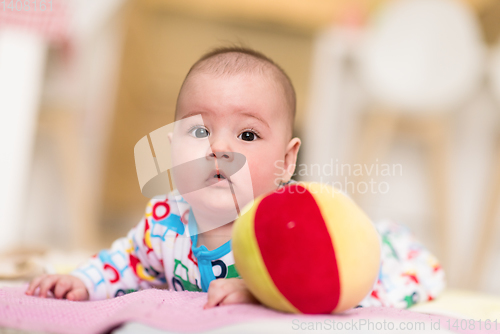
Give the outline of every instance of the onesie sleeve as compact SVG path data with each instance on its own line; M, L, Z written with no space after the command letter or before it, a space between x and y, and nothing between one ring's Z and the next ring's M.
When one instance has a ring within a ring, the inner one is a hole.
M403 225L397 224L389 220L384 220L375 224L381 238L381 264L378 278L371 292L363 300L359 306L365 307L370 306L384 306L400 308L408 308L417 303L433 300L444 290L446 284L444 271L436 257L415 238L408 228Z
M164 271L160 239L151 238L152 211L153 207L169 209L173 198L165 195L161 198L155 198L148 202L145 215L137 225L129 231L126 237L120 238L113 242L110 249L102 250L93 256L70 274L82 280L87 288L91 300L100 300L119 296L142 289L165 284L166 280Z

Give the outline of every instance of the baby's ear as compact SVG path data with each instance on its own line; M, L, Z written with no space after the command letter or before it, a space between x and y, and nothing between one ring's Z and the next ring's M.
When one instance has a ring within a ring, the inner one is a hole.
M169 140L170 145L172 143L172 139L173 133L171 132L170 131L167 135L167 136Z
M285 171L283 177L283 181L286 182L290 180L295 170L297 157L299 149L301 144L301 140L297 137L291 139L286 148L284 163L283 167Z

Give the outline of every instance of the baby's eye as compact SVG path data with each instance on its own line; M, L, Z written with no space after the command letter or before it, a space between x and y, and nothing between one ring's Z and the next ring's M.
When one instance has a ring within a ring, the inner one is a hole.
M198 127L191 130L190 129L190 134L197 138L203 138L208 137L209 133L207 129L200 127Z
M238 138L239 138L245 141L253 141L257 139L258 139L258 135L256 133L249 131L245 131L241 133Z

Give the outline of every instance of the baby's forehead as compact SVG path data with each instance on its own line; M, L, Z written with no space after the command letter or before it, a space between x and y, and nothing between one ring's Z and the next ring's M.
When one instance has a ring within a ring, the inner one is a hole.
M242 86L247 86L252 83L261 87L267 87L267 92L276 96L278 101L284 105L286 109L294 110L295 106L294 93L288 86L284 79L281 77L279 72L268 67L258 70L256 69L246 68L239 71L223 72L213 71L203 68L191 71L184 83L179 94L186 92L191 92L191 88L195 87L202 90L208 88L199 83L203 82L212 81L217 85L229 85L233 87ZM243 78L243 80L231 80L235 78Z
M267 60L258 58L252 55L236 52L227 52L210 57L206 59L202 59L193 65L186 77L179 93L179 97L184 89L191 84L195 84L200 78L199 74L205 74L214 78L237 76L251 76L254 78L260 78L276 87L273 91L282 97L278 100L285 104L288 111L286 114L280 116L284 119L288 118L291 129L293 126L293 121L295 117L295 111L296 105L294 88L286 74L275 64ZM176 120L178 111L176 107Z
M283 85L277 73L270 68L254 69L251 68L243 69L239 71L222 72L216 71L212 71L209 69L202 68L191 71L185 81L184 86L195 84L203 80L214 81L218 81L219 84L224 84L226 83L234 85L234 78L243 78L245 83L253 82L259 85L269 85L269 84L278 89L274 90L277 94L283 94L284 92Z
M259 114L265 117L285 119L288 112L287 102L282 88L272 79L268 76L262 73L236 73L229 75L223 75L211 73L198 72L193 74L186 82L183 88L182 97L178 104L178 116L182 118L203 110L206 116L222 117L233 116L241 116L252 117L253 114Z

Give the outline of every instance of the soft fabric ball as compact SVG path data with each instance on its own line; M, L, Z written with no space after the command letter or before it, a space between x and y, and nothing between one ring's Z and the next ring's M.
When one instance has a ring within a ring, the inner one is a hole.
M308 183L295 183L257 198L251 207L244 209L245 214L238 218L233 229L232 247L236 268L250 290L264 305L282 311L296 313L318 314L338 313L355 306L371 291L378 275L380 263L380 238L374 226L364 212L347 196L340 191L327 185Z

